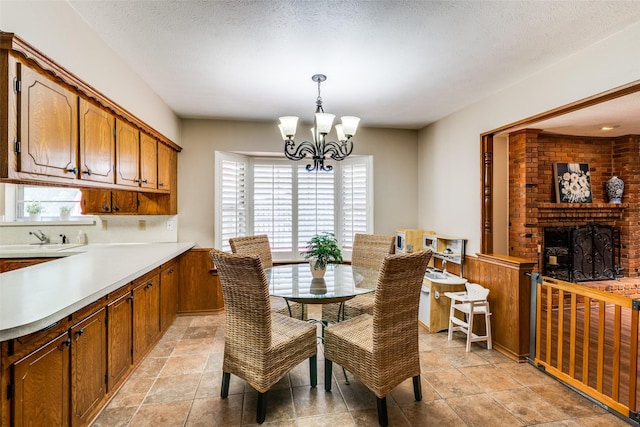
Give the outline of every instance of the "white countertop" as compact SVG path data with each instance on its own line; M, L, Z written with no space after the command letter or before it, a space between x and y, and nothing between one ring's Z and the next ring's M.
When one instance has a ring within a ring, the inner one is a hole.
M94 244L73 247L61 252L74 253L56 260L0 274L0 342L38 331L56 322L125 285L155 268L187 251L195 245L191 242L172 243L106 244Z

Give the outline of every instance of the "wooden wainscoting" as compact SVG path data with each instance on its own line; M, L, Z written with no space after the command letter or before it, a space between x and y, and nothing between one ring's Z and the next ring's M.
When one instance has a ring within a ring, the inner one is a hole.
M490 290L488 299L490 303L493 341L494 348L514 360L524 363L529 355L531 279L529 275L535 266L535 262L503 255L477 254L476 257L466 257L464 270L466 278L471 282L477 283Z

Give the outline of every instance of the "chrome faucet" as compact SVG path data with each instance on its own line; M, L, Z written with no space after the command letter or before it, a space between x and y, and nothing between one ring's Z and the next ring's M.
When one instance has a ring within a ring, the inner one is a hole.
M443 273L447 273L447 269L446 268L447 262L446 260L442 260L442 271Z
M29 234L35 236L39 240L41 244L45 244L50 243L50 238L46 235L40 230L37 231L39 232L29 232Z

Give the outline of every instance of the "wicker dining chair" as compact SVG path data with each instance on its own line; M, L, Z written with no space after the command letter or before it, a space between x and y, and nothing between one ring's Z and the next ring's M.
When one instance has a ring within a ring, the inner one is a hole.
M262 262L263 268L271 268L273 264L270 244L267 235L255 235L251 236L246 236L230 238L229 243L233 253L242 254L257 254L260 258ZM306 319L302 304L291 302L287 303L283 298L275 297L270 297L272 310L279 313L300 319Z
M271 311L267 279L259 257L255 254L242 255L225 253L214 249L209 253L218 270L224 296L226 320L221 397L225 399L228 395L231 373L241 378L258 391L258 399L256 421L260 424L265 420L268 390L293 368L308 358L312 388L317 385L317 345L316 326L310 323Z
M386 397L394 388L408 378L413 378L414 395L417 402L422 399L418 342L418 307L423 277L432 254L430 250L408 254L388 255L384 260L379 273L374 302L373 315L366 314L326 327L324 332L325 386L326 391L331 391L332 365L333 361L349 371L377 396L378 422L382 426L388 426Z
M354 237L351 265L355 267L362 267L378 271L385 257L395 252L395 236L389 235L383 235L363 234L357 233ZM373 314L374 297L374 293L368 293L356 297L345 302L343 307L344 313L340 313L340 303L328 304L322 306L322 320L327 323L352 318L364 313Z

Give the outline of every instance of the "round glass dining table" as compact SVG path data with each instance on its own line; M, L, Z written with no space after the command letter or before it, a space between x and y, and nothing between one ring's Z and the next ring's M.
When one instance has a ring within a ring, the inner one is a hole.
M274 266L265 270L269 286L270 295L284 298L288 300L304 304L317 304L340 303L359 295L374 292L377 283L378 271L344 264L331 264L327 266L325 277L321 279L313 279L309 263L299 263Z

